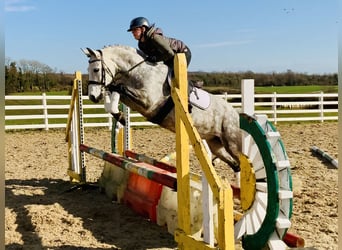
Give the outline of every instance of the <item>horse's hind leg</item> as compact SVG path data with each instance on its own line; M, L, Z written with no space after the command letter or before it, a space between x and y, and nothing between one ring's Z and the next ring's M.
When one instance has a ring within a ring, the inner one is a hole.
M238 172L240 171L240 167L238 155L235 155L231 153L233 152L228 152L220 139L221 138L215 137L207 141L208 145L212 153L225 162L235 171L233 172Z

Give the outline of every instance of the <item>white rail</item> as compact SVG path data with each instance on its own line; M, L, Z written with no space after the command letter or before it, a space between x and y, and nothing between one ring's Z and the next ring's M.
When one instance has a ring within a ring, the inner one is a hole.
M317 121L322 122L331 120L338 121L338 93L325 93L321 92L312 94L254 94L255 104L255 113L267 114L269 120L275 123L279 122L300 121ZM65 128L68 115L69 104L71 96L51 96L44 94L37 96L32 95L26 96L5 96L5 130L26 129L43 129L47 130L51 128ZM82 105L85 111L84 116L84 127L107 127L111 130L112 124L112 116L104 111L103 104L91 104L87 96L83 96L83 100L89 104ZM130 117L132 127L141 126L153 126L154 124L146 121L140 114L132 113ZM225 94L219 96L231 102L235 108L241 108L241 94ZM32 101L36 103L32 105ZM62 104L54 104L57 102Z

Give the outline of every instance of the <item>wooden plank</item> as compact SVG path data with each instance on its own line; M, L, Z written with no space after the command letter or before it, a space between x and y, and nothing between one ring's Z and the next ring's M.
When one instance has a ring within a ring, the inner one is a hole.
M276 220L276 227L282 229L290 228L291 224L290 220L283 214L281 213L279 213L278 218Z
M280 171L285 168L289 168L290 167L290 163L289 160L280 160L282 161L277 161L276 164L278 171Z
M178 214L178 226L186 235L190 235L191 229L190 204L190 183L189 150L189 140L187 132L184 124L179 113L182 111L187 112L188 105L182 105L182 103L174 99L175 107L175 112L176 148L176 152L177 156L176 160L177 174L177 182ZM175 81L173 81L174 89L179 89L180 100L184 99L187 103L187 73L185 58L185 54L176 54L174 61Z
M279 190L278 195L279 199L283 200L286 199L292 199L293 197L293 192L288 190Z
M257 182L256 185L256 189L259 191L266 193L267 191L267 183L265 182Z
M237 240L241 238L246 232L246 218L245 216L240 219L242 220L240 220L235 224L234 228L235 228L234 232L234 236L235 240Z
M205 242L211 246L214 246L215 241L214 230L214 217L213 198L213 194L211 190L210 186L205 176L206 175L203 175L202 180L202 197L203 203L202 201L203 207L203 238L204 242ZM210 158L212 158L212 155L208 145L204 139L203 143Z
M287 249L287 245L280 239L279 238L275 231L271 236L268 242L269 249L272 250L283 250Z

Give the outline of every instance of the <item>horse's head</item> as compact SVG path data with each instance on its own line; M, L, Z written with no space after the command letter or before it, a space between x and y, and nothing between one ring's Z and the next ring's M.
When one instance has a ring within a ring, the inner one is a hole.
M153 105L158 105L158 103L162 103L169 93L164 93L165 89L170 89L164 87L167 76L168 68L165 64L159 63L158 64L146 63L143 54L137 50L131 47L122 45L107 46L100 50L84 49L83 51L89 58L88 72L89 78L88 91L89 99L94 102L99 102L108 92L112 93L117 92L120 96L120 101L138 112L146 113L145 109Z
M106 86L113 82L114 75L111 71L106 65L101 50L94 50L87 48L82 50L89 58L88 74L89 74L88 90L88 94L89 98L92 102L98 103L103 97L103 91Z

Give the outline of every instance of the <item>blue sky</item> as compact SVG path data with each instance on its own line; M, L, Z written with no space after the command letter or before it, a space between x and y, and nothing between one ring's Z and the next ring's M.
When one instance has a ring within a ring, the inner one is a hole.
M5 0L5 57L17 62L22 59L39 61L60 72L73 73L79 69L82 73L87 73L87 59L80 49L86 47L97 49L110 44L124 44L137 48L137 42L127 30L131 19L138 16L144 16L163 29L165 35L183 40L192 50L192 59L189 71L224 72L250 71L263 73L291 71L312 74L337 73L338 63L338 33L339 21L337 0L241 0L237 1L221 0L185 1L175 0L171 1L149 0L141 1L91 0Z

